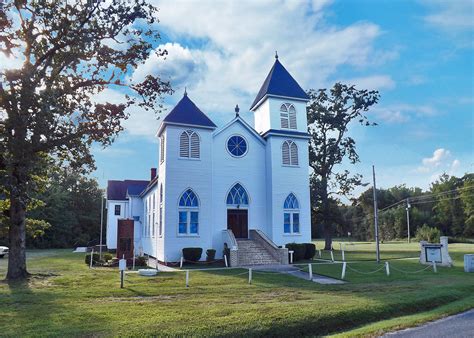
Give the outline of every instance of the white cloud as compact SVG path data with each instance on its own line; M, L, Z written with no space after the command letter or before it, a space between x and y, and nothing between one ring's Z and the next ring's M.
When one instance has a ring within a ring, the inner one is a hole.
M470 0L457 0L453 1L440 0L436 1L425 2L432 8L431 14L425 16L424 20L431 25L437 28L450 31L471 30L474 28L474 3Z
M346 83L350 85L355 85L359 89L375 90L392 89L396 86L395 82L390 76L386 75L373 75L371 76L340 80L341 82Z
M444 173L455 176L460 176L463 174L461 166L461 161L457 158L453 160L453 157L450 151L444 148L437 148L433 153L432 157L427 157L422 159L422 165L417 168L415 172L421 174L426 175L430 174L430 182L434 182L436 180Z
M252 123L251 114L245 111L250 105L272 64L274 52L278 50L280 60L305 89L326 87L331 84L328 79L343 65L365 69L378 62L395 57L391 51L382 52L374 48L375 41L381 33L379 26L369 22L358 22L342 27L330 25L325 20L326 8L332 1L259 1L221 2L208 0L196 2L184 1L156 1L159 10L160 27L173 40L182 42L159 46L169 51L168 60L153 59L137 69L135 76L156 72L171 77L178 92L188 85L191 98L219 124L226 122L232 114L232 110L237 102L243 109L242 115ZM365 80L383 88L394 87L393 79L377 75Z
M369 111L374 115L376 120L379 120L389 124L406 123L410 121L414 117L420 118L421 117L429 117L438 114L438 111L430 105L423 105L401 104L393 104L395 105L381 106L376 106Z

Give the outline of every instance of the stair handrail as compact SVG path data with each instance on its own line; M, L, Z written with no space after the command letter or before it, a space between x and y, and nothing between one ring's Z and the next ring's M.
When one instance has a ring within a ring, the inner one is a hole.
M224 243L228 243L229 249L238 250L238 244L234 235L231 229L225 229L227 230L223 230L223 239Z

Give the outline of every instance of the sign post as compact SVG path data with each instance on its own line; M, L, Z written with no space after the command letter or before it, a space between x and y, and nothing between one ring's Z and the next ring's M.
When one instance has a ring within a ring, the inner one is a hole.
M124 274L126 267L126 258L125 260L124 258L119 260L120 279L120 288L123 288L124 282Z

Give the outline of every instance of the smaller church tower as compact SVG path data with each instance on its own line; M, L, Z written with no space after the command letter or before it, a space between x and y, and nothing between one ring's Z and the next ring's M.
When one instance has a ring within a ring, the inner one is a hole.
M270 231L270 236L276 244L283 245L292 242L302 243L311 241L310 197L309 192L309 168L308 142L309 138L307 122L306 104L310 98L280 62L276 53L274 64L259 91L250 109L254 112L255 129L266 141L266 167L267 227Z

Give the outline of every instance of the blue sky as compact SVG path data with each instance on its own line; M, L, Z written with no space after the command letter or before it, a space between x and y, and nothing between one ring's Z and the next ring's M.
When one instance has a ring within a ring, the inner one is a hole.
M474 9L471 1L352 1L157 1L162 39L158 48L166 48L169 54L166 60L152 58L130 75L137 82L149 73L160 74L171 81L176 93L164 100L168 110L180 99L186 86L191 99L220 127L232 118L234 104L240 104L242 116L253 126L253 115L247 111L274 60L274 51L278 50L281 61L303 88L327 88L337 81L353 84L360 88L380 90L382 100L369 113L369 118L380 125L370 128L353 125L350 132L356 139L361 162L351 168L369 180L372 163L376 166L379 187L388 187L398 184L426 188L443 172L459 176L474 171ZM149 177L149 168L157 166L157 142L154 136L159 124L154 115L134 108L125 124L126 129L113 145L103 150L95 147L94 152L98 168L94 175L104 187L107 179L145 179ZM122 94L111 89L101 94L98 100L121 101Z

